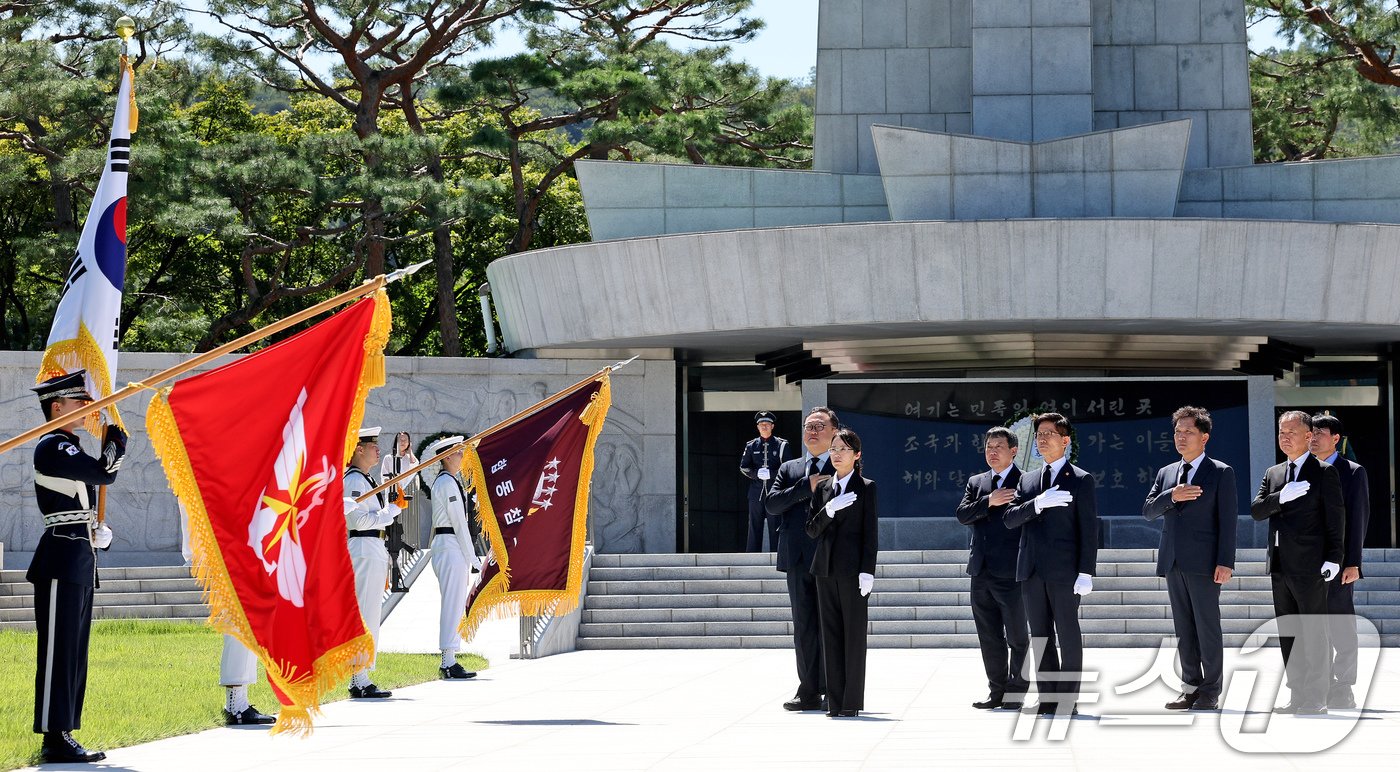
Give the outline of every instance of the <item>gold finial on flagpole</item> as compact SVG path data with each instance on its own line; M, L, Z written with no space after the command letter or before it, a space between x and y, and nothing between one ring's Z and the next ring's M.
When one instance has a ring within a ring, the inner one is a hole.
M129 16L123 15L116 21L115 26L116 34L122 41L124 53L130 42L135 33L136 27L135 21Z

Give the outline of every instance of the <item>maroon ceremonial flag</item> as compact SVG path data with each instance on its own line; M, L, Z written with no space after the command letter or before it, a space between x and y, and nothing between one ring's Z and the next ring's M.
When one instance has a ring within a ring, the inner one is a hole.
M480 516L492 548L480 580L469 597L459 632L469 641L485 618L512 614L567 613L576 607L581 583L583 555L587 532L587 507L596 443L610 405L609 374L607 370L545 401L529 413L474 438L463 459L480 507Z

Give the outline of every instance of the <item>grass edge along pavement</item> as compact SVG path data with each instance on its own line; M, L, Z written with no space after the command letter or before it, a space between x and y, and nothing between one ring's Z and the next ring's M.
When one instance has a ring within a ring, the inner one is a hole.
M87 688L82 726L74 735L90 749L109 750L223 726L224 689L217 684L223 636L205 624L132 620L98 620L93 622ZM0 630L0 771L37 764L40 736L32 732L37 635L34 631ZM379 653L373 681L387 690L430 681L438 678L439 654ZM250 687L250 700L265 712L275 713L278 705L259 667L259 681ZM463 652L458 659L469 671L488 668L486 659ZM339 688L326 695L326 703L349 698L345 689Z

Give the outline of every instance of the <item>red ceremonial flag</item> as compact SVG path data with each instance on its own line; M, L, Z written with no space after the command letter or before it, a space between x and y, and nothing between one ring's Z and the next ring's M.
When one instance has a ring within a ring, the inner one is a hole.
M236 637L259 657L283 706L273 731L310 731L310 715L324 694L370 659L374 647L358 609L348 551L341 474L355 444L368 389L384 383L383 349L391 327L387 295L382 290L295 336L224 366L180 381L151 400L147 428L172 487L188 515L194 573L209 600L211 626Z
M480 517L491 542L491 557L469 599L460 632L468 641L487 617L514 614L567 613L576 607L581 584L583 555L587 532L587 507L596 443L610 405L609 375L606 371L561 393L525 416L477 436L468 447L464 462L480 505Z

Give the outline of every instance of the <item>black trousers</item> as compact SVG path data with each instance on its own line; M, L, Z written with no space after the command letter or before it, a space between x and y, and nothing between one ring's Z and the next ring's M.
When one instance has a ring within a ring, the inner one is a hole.
M1036 574L1020 583L1036 661L1036 684L1042 703L1071 702L1077 699L1083 666L1083 646L1078 614L1080 599L1073 591L1073 582L1047 582Z
M814 702L827 692L822 663L822 643L816 581L808 570L802 568L789 570L786 577L792 612L794 643L799 684L796 697L804 702Z
M860 594L857 576L845 577L816 577L828 711L864 710L863 702L867 653L868 597Z
M1280 644L1293 704L1325 705L1330 682L1330 644L1327 617L1328 607L1326 584L1320 574L1292 575L1273 573L1271 579L1276 618L1280 618ZM1282 618L1293 616L1286 624Z
M751 485L748 496L748 522L746 546L746 552L764 552L763 546L764 530L768 533L769 552L777 549L777 520L768 518L763 501L761 485Z
M1167 572L1167 589L1173 617L1173 627L1178 640L1178 655L1185 691L1197 693L1206 698L1218 699L1221 693L1223 677L1223 642L1220 607L1221 585L1215 583L1213 576L1185 573L1174 568Z
M38 733L76 730L80 728L87 676L89 642L93 603L93 586L51 580L34 586L35 615L38 637L35 685L35 706L33 732Z
M1339 577L1327 583L1327 593L1329 620L1329 635L1332 652L1332 664L1331 673L1332 681L1339 685L1354 686L1357 680L1358 638L1354 602L1355 583L1343 585Z
M1029 687L1024 672L1024 665L1029 646L1029 633L1020 586L1013 578L998 578L985 573L971 577L971 602L978 639L991 697L1002 697L1012 695L1018 700L1022 700Z

